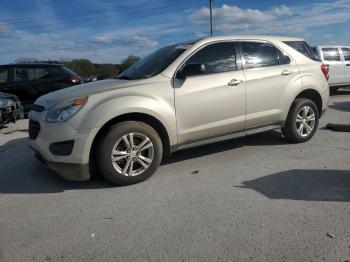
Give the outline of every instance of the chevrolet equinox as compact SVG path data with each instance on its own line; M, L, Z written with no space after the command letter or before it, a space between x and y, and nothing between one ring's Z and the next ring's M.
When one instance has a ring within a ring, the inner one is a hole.
M320 118L327 108L329 98L328 75L328 67L317 61L312 50L303 39L291 37L273 36L221 36L176 44L162 48L141 60L114 79L84 84L53 92L37 99L29 115L29 127L30 147L36 152L36 156L64 178L79 181L89 180L92 170L96 170L112 183L119 185L127 185L137 183L145 180L155 173L163 158L169 156L175 151L274 129L281 129L284 137L290 142L297 143L308 141L316 132Z

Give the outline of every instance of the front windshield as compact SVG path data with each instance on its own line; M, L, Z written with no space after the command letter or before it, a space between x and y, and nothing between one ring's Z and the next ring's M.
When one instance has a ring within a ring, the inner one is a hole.
M177 44L165 47L160 49L139 61L130 67L125 71L118 76L117 79L122 79L129 80L150 78L160 73L164 70L177 58L186 50L192 46L193 42L191 43L185 43Z

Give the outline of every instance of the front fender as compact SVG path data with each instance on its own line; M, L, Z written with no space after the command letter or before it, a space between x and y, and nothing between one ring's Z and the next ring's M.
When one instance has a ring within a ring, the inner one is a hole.
M89 105L87 108L83 108L84 112L76 115L81 117L74 119L71 124L78 130L91 130L92 134L90 134L87 144L86 150L90 150L93 142L98 132L106 123L115 118L124 114L137 113L146 114L155 118L164 126L169 136L170 145L177 145L176 120L174 107L172 102L161 99L157 99L153 97L147 97L135 95L131 95L118 97L112 97L106 96L101 99L101 94L100 94L97 101L93 97L89 97Z

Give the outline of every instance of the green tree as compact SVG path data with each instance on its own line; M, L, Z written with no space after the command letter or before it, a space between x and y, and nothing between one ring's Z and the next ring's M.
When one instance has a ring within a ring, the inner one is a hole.
M122 60L122 61L120 65L120 73L124 71L132 65L140 60L141 58L137 56L129 55L126 59Z

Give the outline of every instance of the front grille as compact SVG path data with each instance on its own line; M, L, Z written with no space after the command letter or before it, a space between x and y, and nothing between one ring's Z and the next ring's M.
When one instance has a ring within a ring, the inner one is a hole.
M29 138L32 140L35 140L37 137L39 133L41 128L39 123L38 122L33 120L29 120L29 126L28 130L29 134Z
M31 110L37 112L41 113L42 112L45 110L45 107L40 105L33 104Z

